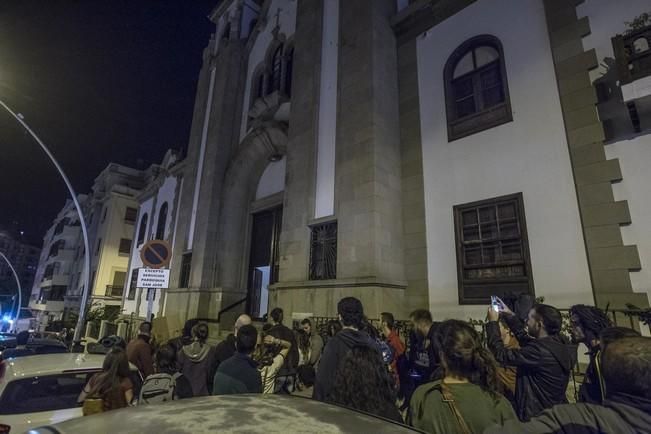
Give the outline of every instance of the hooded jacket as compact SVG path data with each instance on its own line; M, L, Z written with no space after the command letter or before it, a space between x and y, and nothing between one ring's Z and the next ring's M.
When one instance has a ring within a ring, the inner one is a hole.
M215 349L209 345L198 341L195 341L190 344L183 347L179 354L179 362L180 372L188 378L192 387L193 397L209 395L215 370Z
M651 432L651 400L647 398L635 397L619 393L606 399L603 406L599 405L583 403L559 405L545 411L538 417L533 418L529 423L521 423L517 421L509 421L503 426L494 426L483 432L487 434L587 434L591 433L610 434L628 434L647 433Z
M576 346L565 343L560 337L556 336L535 339L525 336L520 320L513 315L505 318L509 326L520 342L521 348L517 349L506 349L501 339L498 323L494 321L487 324L486 329L488 345L498 362L507 365L516 367L515 409L519 419L525 421L558 404L567 404L566 391L569 381L571 370L576 361Z
M355 346L367 346L377 348L377 344L365 332L351 329L343 329L328 341L321 357L316 375L315 383L313 393L313 398L322 401L326 401L330 394L331 388L338 365L344 358L347 353Z

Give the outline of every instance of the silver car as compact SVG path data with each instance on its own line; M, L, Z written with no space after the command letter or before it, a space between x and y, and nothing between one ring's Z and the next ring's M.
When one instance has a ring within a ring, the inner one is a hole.
M252 395L215 396L173 401L165 404L139 406L97 414L35 429L28 433L48 434L89 433L97 434L112 433L164 434L231 433L318 433L322 434L327 433L406 433L421 432L400 424L345 408L295 396L258 394Z

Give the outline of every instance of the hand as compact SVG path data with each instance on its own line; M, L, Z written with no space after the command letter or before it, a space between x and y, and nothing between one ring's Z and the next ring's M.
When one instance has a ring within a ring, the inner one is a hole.
M488 321L493 322L497 322L499 319L499 312L495 310L494 310L492 305L490 305L489 304L487 318L488 316Z
M272 337L274 336L266 335L264 339L264 343L270 345L275 344L276 338Z
M514 314L506 304L498 297L496 297L496 299L499 305L499 312L503 313L507 315L514 315Z

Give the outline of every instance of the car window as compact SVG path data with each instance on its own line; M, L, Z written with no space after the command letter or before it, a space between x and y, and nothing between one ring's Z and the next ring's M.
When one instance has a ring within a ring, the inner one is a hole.
M74 373L65 373L18 380L10 382L6 387L0 399L0 414L14 414L31 413L72 408L79 406L77 399L83 388L90 378L96 371L85 371Z

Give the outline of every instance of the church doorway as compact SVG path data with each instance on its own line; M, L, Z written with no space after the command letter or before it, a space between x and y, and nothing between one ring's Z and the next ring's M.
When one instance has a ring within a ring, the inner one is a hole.
M253 214L253 218L251 234L251 244L249 260L248 279L247 312L252 318L260 318L267 313L269 296L268 286L278 281L279 257L279 240L282 218L282 205Z

